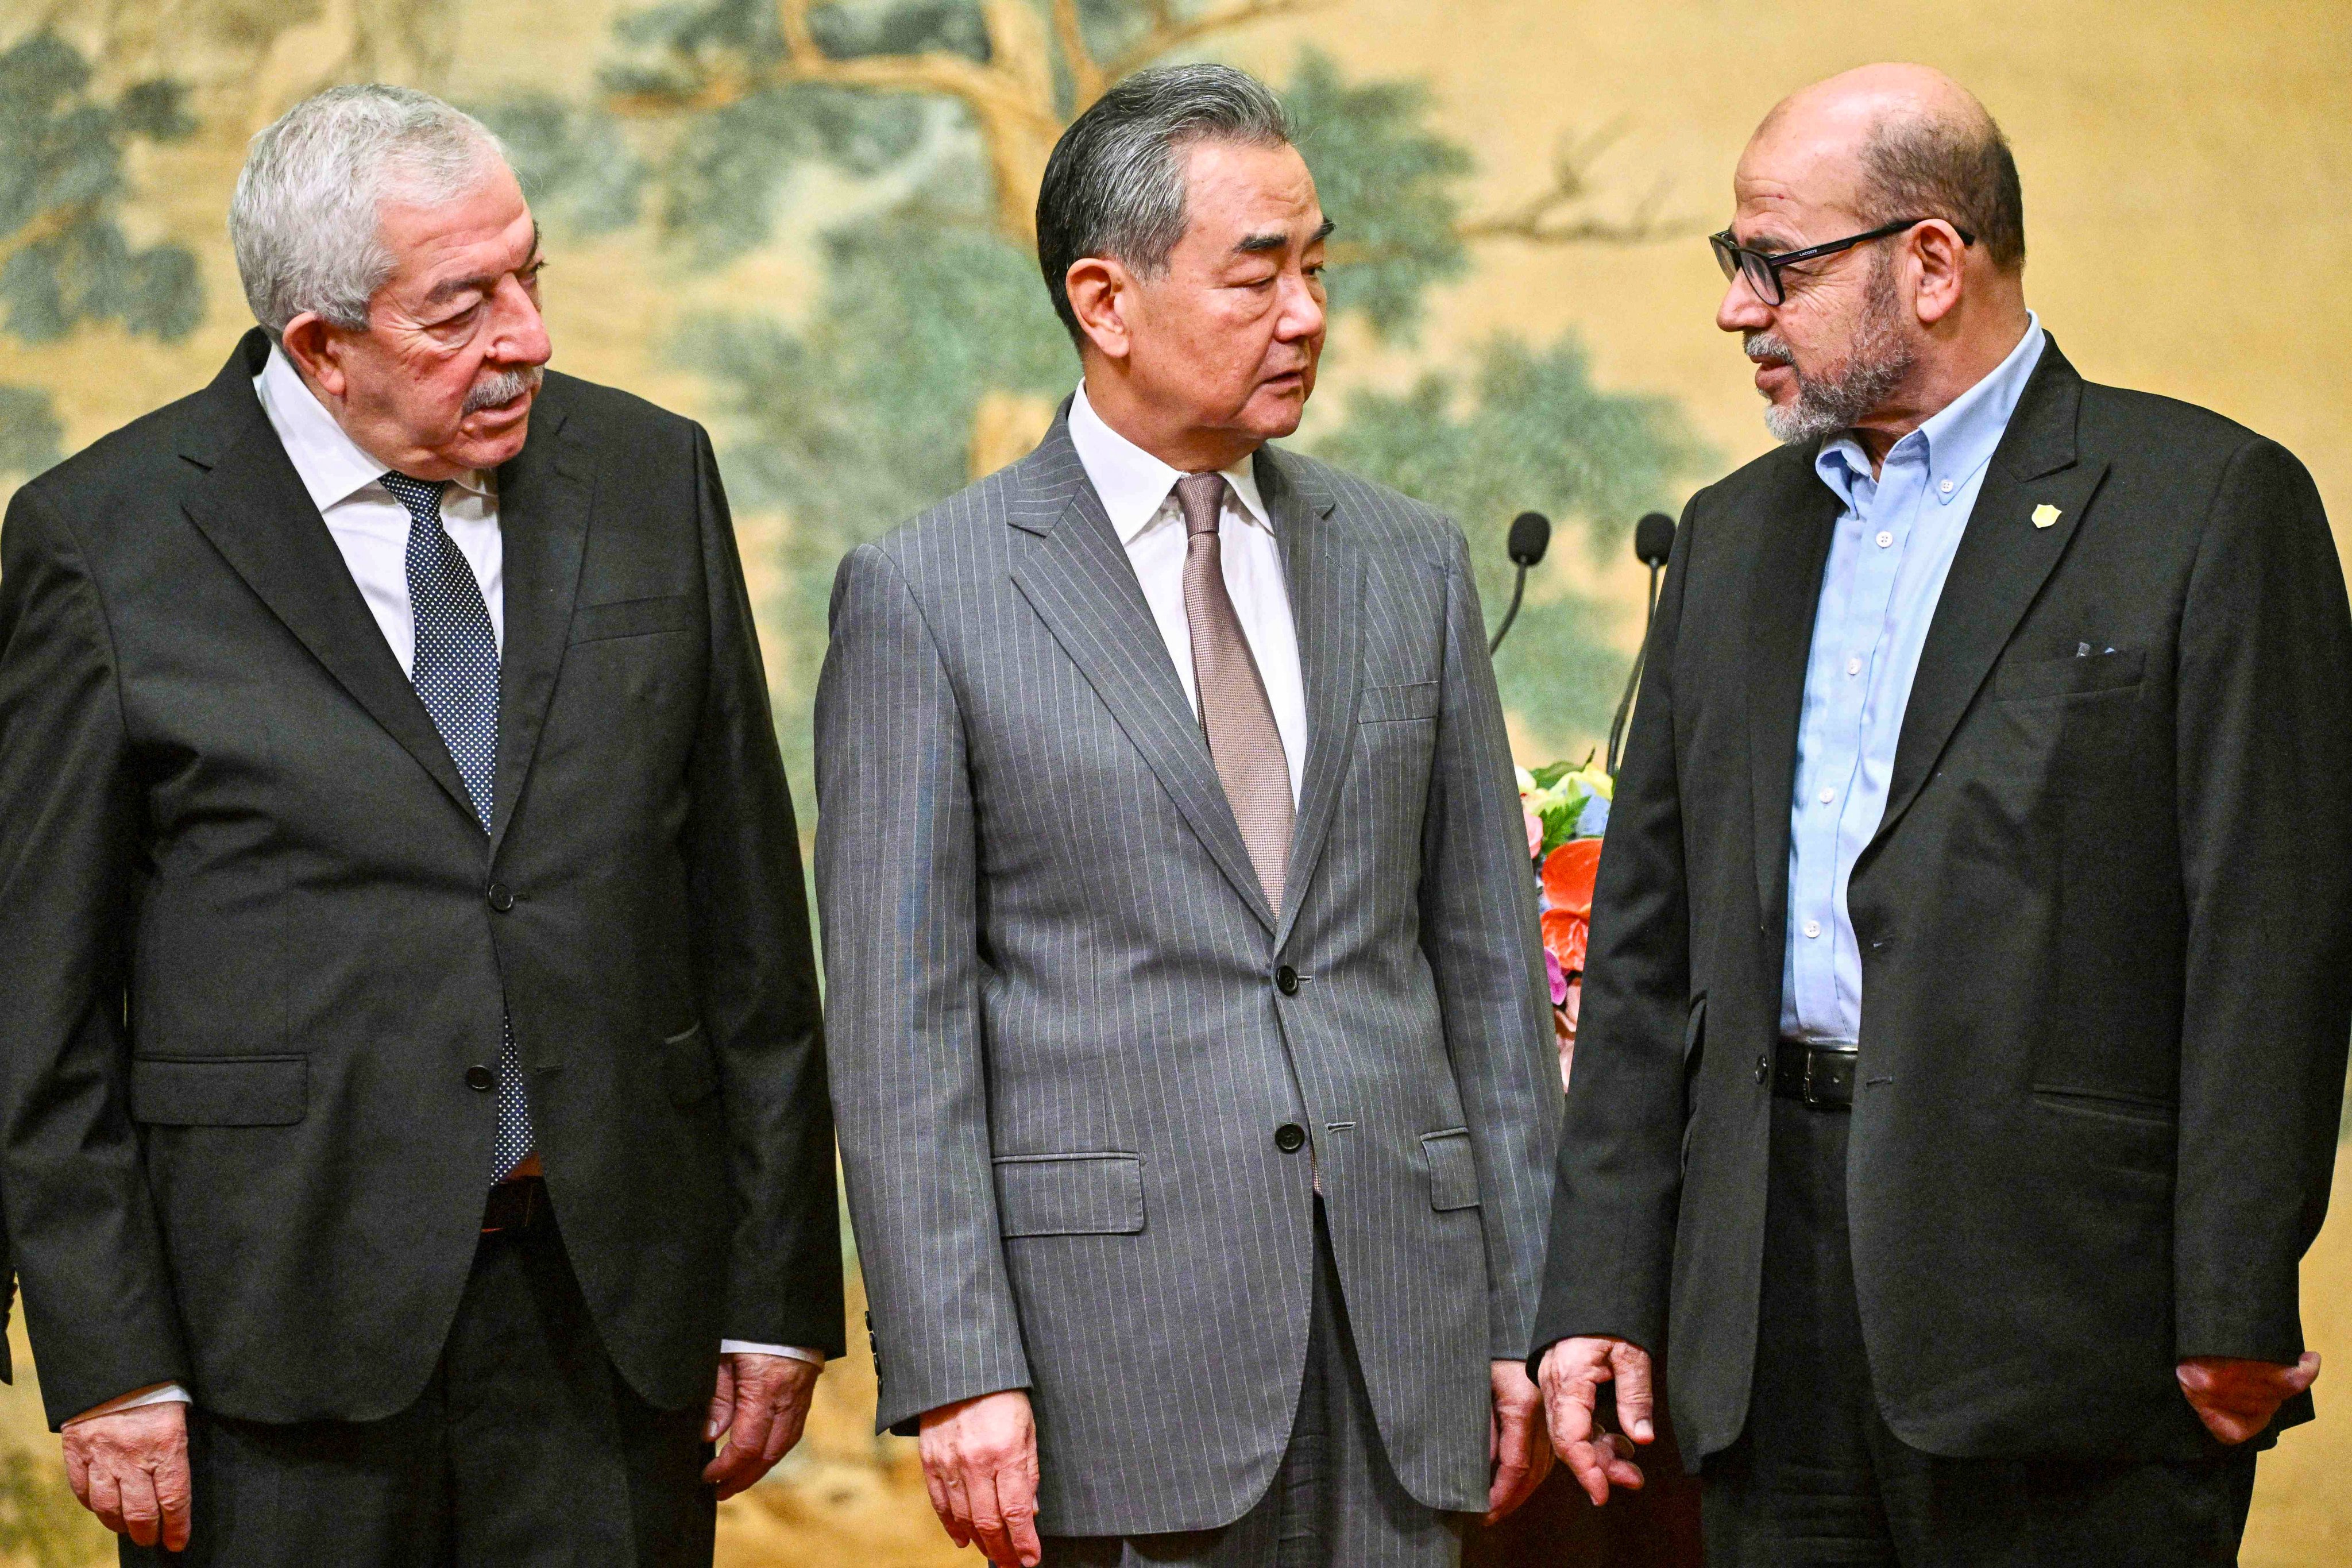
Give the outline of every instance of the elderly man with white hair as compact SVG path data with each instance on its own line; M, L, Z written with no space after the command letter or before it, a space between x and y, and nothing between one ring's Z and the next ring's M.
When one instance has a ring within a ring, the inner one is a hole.
M796 1440L823 1358L842 1349L840 1259L823 1046L798 843L730 522L704 432L624 395L548 373L537 227L494 137L425 94L365 85L320 94L257 137L230 214L237 260L258 322L210 386L110 436L16 493L0 543L0 1171L46 1401L77 1492L140 1561L261 1564L709 1563L716 1498L753 1483Z

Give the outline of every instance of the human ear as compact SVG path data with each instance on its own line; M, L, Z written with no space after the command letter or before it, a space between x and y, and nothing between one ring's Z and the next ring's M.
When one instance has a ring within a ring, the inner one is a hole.
M1936 326L1958 307L1964 292L1967 249L1955 228L1942 220L1930 220L1911 231L1911 249L1918 273L1916 310L1923 326Z
M1072 310L1080 326L1097 352L1115 361L1125 360L1132 351L1132 340L1124 312L1132 295L1133 279L1118 262L1102 258L1083 258L1072 264L1065 281Z
M341 399L348 389L349 378L341 363L337 334L319 313L308 310L289 320L279 335L285 353L311 384L329 395Z

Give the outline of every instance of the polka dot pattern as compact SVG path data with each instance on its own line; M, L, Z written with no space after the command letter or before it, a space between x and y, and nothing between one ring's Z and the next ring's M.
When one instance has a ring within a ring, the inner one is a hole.
M412 517L405 560L415 632L412 681L450 753L484 832L492 825L498 732L499 658L492 622L478 580L443 526L440 509L448 482L425 482L389 471L380 481ZM492 1180L501 1180L533 1152L535 1146L525 1086L509 1018L501 1017Z

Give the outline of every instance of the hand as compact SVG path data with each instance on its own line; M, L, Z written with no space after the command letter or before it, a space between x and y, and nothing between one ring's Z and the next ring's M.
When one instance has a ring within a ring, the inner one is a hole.
M1652 1418L1652 1363L1647 1352L1627 1341L1610 1337L1581 1337L1559 1341L1547 1350L1538 1372L1551 1443L1596 1507L1607 1501L1612 1485L1635 1491L1644 1484L1642 1471L1633 1461L1634 1444L1647 1445L1655 1439ZM1626 1434L1601 1432L1595 1415L1600 1384L1614 1381L1618 1414Z
M718 1487L720 1500L733 1497L758 1482L800 1440L821 1366L794 1358L740 1351L721 1356L706 1428L706 1439L714 1442L725 1433L728 1446L706 1467L702 1479Z
M62 1442L68 1478L77 1499L110 1531L147 1548L161 1543L173 1552L187 1547L191 1530L191 1484L184 1404L175 1400L76 1419L63 1426Z
M1035 1527L1039 1469L1032 1410L1025 1392L1013 1389L956 1403L925 1413L920 1419L919 1452L931 1504L957 1547L977 1543L989 1561L1004 1568L1034 1568L1042 1560L1042 1547Z
M2175 1373L2185 1394L2202 1423L2221 1443L2241 1445L2266 1429L2281 1404L2312 1387L2321 1368L2318 1352L2305 1351L2294 1365L2229 1357L2196 1357L2179 1362Z
M1486 1524L1492 1525L1513 1512L1537 1490L1553 1468L1554 1455L1544 1435L1539 1394L1520 1361L1495 1360L1490 1368L1493 1399L1490 1425L1490 1462L1495 1466Z

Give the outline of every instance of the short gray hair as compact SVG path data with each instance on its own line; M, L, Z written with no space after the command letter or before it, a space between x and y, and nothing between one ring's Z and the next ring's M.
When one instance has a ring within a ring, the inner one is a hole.
M1036 214L1040 266L1057 313L1081 349L1087 342L1068 299L1066 279L1070 267L1084 257L1112 257L1146 276L1162 271L1187 226L1184 152L1198 142L1217 141L1260 146L1288 146L1295 138L1285 108L1271 89L1244 71L1219 64L1191 64L1144 70L1116 85L1067 128L1051 155L1041 187Z
M333 87L298 104L255 137L236 186L228 218L231 241L251 311L275 342L293 318L309 310L346 330L365 331L371 298L392 275L396 260L381 237L380 210L386 198L400 195L429 203L450 199L472 188L489 164L504 163L503 145L480 121L431 95L398 86L371 83Z

